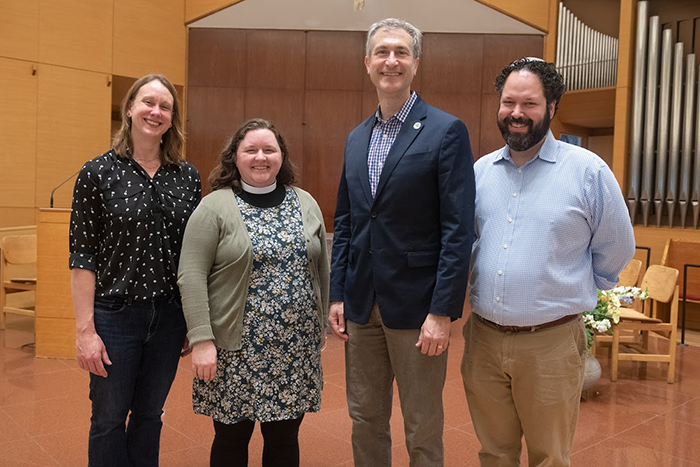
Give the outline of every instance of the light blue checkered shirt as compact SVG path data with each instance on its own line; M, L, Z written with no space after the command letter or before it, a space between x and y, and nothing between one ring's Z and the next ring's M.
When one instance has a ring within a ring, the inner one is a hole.
M476 210L475 219L477 238L473 246L470 282L470 299L472 310L486 319L503 325L532 326L556 320L565 316L593 309L597 300L596 288L609 289L616 285L618 275L634 254L635 239L628 212L619 186L613 174L604 161L590 151L556 140L550 132L539 152L533 159L518 169L513 162L507 147L482 157L474 165L476 181Z
M406 119L411 109L417 98L417 94L412 91L409 98L397 113L386 121L382 120L381 109L379 106L375 113L375 123L373 128L368 151L368 167L371 190L373 198L375 196L382 170L388 154L400 130L402 124Z

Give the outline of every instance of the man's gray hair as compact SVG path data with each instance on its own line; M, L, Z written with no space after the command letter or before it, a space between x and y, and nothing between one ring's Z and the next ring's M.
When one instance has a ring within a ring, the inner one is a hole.
M407 32L412 39L413 47L413 58L416 59L420 58L422 51L422 35L421 31L411 24L403 20L392 18L387 18L373 24L368 31L366 45L366 56L370 58L373 37L380 29L402 29Z

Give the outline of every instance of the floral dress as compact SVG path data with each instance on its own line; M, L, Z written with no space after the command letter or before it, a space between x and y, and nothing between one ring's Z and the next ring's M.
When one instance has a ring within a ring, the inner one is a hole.
M254 257L244 316L241 349L234 351L217 348L217 377L209 383L195 377L193 385L193 404L195 413L206 415L221 423L231 424L245 419L264 422L294 419L307 412L316 412L320 410L322 379L320 348L321 331L304 236L300 203L294 191L287 186L284 199L279 206L264 208L253 206L236 195L240 211L253 247Z

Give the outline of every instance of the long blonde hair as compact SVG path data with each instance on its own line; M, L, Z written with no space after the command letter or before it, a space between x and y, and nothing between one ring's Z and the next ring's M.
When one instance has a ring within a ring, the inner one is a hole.
M171 126L162 136L161 149L161 163L182 165L183 161L184 132L179 107L177 91L170 81L163 74L149 74L137 80L132 86L124 98L121 105L121 125L115 134L112 143L112 147L118 156L124 158L132 158L133 144L131 133L131 118L127 114L133 103L141 87L152 81L157 80L165 86L173 97L172 117Z

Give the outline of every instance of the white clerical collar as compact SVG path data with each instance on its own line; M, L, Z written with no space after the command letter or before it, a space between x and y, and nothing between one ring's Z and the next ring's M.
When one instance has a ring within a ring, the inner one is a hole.
M276 179L271 185L264 187L255 187L248 184L241 180L241 184L244 191L253 194L267 194L273 192L276 188L277 184Z

